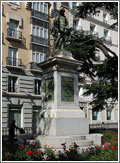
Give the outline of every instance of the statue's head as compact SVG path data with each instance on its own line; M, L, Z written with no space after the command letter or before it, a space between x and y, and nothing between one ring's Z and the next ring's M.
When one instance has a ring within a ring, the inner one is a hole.
M63 8L60 9L60 14L63 15L64 15L65 11L65 9Z

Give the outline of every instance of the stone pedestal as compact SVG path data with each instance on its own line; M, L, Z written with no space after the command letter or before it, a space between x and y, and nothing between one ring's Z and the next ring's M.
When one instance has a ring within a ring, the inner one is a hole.
M85 113L79 108L78 89L78 76L77 67L81 65L81 62L78 61L72 58L72 54L70 52L66 51L57 51L54 53L54 57L52 57L45 61L39 64L39 67L42 68L43 72L42 79L42 89L43 95L48 94L46 93L51 94L50 98L46 103L45 101L43 105L44 109L41 114L42 114L42 117L40 117L40 121L38 127L38 132L40 135L44 135L44 140L42 136L38 136L36 139L39 143L39 144L43 145L45 141L49 145L53 144L55 146L54 142L56 139L62 143L68 138L69 142L71 143L73 139L73 137L75 137L79 135L85 135L89 134L89 127L88 120L89 119L85 118ZM50 141L48 141L49 139L50 137Z

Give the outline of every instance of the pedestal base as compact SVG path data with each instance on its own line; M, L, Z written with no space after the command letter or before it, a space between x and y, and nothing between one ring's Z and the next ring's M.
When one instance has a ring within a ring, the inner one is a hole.
M53 136L60 136L77 135L81 135L85 134L85 135L89 133L89 128L88 119L86 118L43 118L45 119L41 119L39 124L38 129L37 128L39 134Z
M42 135L44 136L41 135L37 137L35 141L38 145L38 147L44 148L47 144L47 147L53 147L55 149L61 149L64 147L60 144L67 143L65 144L67 149L68 148L75 142L82 150L82 147L86 147L91 146L100 145L102 144L102 140L103 136L102 134L90 134L88 135L79 135L63 136L46 136Z

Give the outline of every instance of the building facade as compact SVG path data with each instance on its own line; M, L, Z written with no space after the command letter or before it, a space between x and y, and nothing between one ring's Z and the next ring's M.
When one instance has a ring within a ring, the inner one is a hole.
M23 128L30 133L36 134L36 129L42 104L42 96L41 87L42 73L41 69L36 64L45 60L50 54L52 50L53 46L53 38L50 34L50 30L53 21L60 8L64 7L66 12L65 13L69 21L69 25L77 30L81 30L83 29L90 32L95 35L103 38L103 40L108 47L112 50L117 53L118 46L117 41L117 30L107 30L108 22L112 23L110 16L105 10L101 10L100 15L93 18L92 16L84 20L80 19L75 20L74 6L78 4L69 2L50 2L52 3L44 2L2 2L2 122L3 134L8 133L8 129L12 119L16 119L16 125ZM114 123L118 121L117 102L116 103L116 107L107 109L100 112L92 112L92 109L89 103L93 97L82 97L83 91L84 90L80 90L79 94L80 98L80 109L84 110L88 118L90 123L98 123L105 122ZM99 52L100 59L103 60L104 56L102 52ZM91 82L87 77L85 82Z
M23 127L27 131L32 133L36 133L37 116L40 111L41 107L41 70L37 67L37 63L44 61L48 54L49 48L49 17L49 3L41 2L3 2L2 5L2 97L2 122L3 134L8 131L9 126L11 123L12 119L15 119L17 127Z

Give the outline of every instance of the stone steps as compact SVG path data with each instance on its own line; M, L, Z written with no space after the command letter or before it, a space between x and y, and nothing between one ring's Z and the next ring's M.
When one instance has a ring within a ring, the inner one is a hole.
M68 148L75 143L78 145L78 149L82 147L86 147L94 145L101 145L102 139L102 135L100 134L89 134L87 135L78 135L62 136L49 136L41 135L37 136L34 140L34 138L30 140L28 140L26 141L30 143L30 144L34 142L35 143L37 143L37 147L40 148L44 148L47 144L47 147L53 147L55 149L62 149L63 147L63 145L60 145L65 143L66 148Z
M77 145L78 143L78 146L83 147L91 145L92 145L95 143L91 140L86 140L86 136L84 135L79 135L63 136L49 136L41 135L39 136L35 139L37 144L39 145L37 146L44 148L45 145L48 145L50 147L54 147L56 149L61 149L64 147L60 144L66 143L66 148L69 148L72 143L73 145L74 141Z
M80 147L84 147L93 145L94 141L92 140L78 140L80 141L75 141L76 144Z

